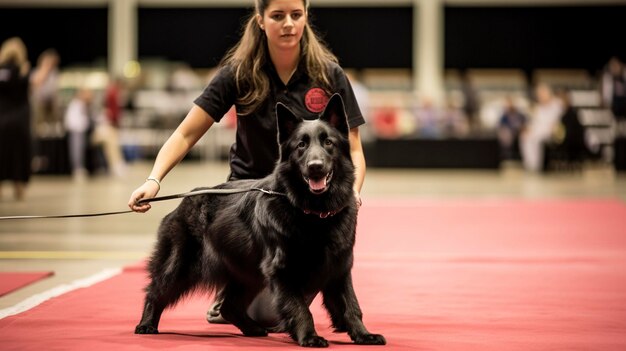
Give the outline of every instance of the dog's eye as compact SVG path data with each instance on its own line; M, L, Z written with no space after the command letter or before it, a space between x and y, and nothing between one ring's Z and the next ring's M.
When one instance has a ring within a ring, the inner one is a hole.
M300 141L297 146L299 148L303 148L307 146L305 145L307 145L305 141Z
M325 139L324 144L326 146L330 146L334 145L333 141L330 139Z

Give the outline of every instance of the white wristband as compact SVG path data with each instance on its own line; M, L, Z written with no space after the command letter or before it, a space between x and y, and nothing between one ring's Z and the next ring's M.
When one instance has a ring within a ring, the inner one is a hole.
M157 178L153 177L149 177L145 180L148 181L153 181L158 185L159 191L161 188L161 184L159 180Z

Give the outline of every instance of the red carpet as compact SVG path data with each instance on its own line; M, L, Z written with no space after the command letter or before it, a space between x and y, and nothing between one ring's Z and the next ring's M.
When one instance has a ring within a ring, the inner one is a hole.
M317 301L313 308L318 332L332 342L330 348L340 350L543 350L626 350L626 204L612 200L566 201L504 201L500 200L418 201L370 201L361 210L353 281L370 331L384 334L388 341L387 347L369 347L350 345L347 335L331 333L328 319ZM79 289L48 301L26 312L0 320L0 338L3 350L191 350L234 350L299 349L283 333L264 338L245 338L231 325L208 325L203 318L211 300L204 297L194 297L163 314L160 327L161 335L133 335L141 314L145 273L135 268L88 288Z
M0 296L3 296L11 292L52 275L53 275L53 272L0 272Z

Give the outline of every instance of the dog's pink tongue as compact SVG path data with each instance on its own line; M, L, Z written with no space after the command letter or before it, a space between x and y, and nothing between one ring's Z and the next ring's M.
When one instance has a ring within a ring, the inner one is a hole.
M321 190L325 188L326 186L326 180L327 179L323 178L319 180L309 179L309 185L310 189L315 190Z

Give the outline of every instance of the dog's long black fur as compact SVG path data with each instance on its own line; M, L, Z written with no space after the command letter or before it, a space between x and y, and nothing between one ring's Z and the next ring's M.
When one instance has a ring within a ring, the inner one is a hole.
M221 309L222 316L248 336L266 336L268 330L247 315L246 310L257 294L264 289L269 289L280 320L279 330L286 331L302 346L326 347L329 343L316 333L308 305L311 297L321 291L325 306L337 331L347 332L356 344L386 344L383 335L369 333L362 322L362 313L352 286L351 272L355 239L357 211L353 190L354 167L351 161L348 134L349 130L342 100L339 95L333 95L319 120L303 121L282 104L277 105L277 112L280 158L273 173L262 179L227 182L215 188L261 188L274 190L285 195L270 195L258 192L227 195L202 195L185 198L178 207L164 218L160 226L156 246L149 263L151 281L147 287L143 314L135 334L158 334L158 324L163 310L194 290L201 289L213 290L222 289L224 299Z

